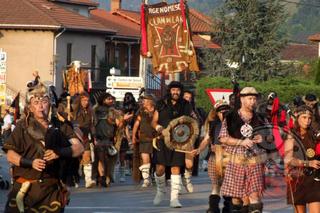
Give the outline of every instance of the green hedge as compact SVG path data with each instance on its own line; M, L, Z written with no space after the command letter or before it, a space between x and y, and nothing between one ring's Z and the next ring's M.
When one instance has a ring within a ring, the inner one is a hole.
M277 92L281 102L288 103L292 101L295 96L299 95L301 96L307 93L313 93L320 97L320 85L316 85L313 80L309 80L297 78L289 77L287 78L280 78L274 79L264 82L248 82L240 81L239 83L241 88L248 86L252 86L256 88L259 92L266 96L272 91ZM229 78L217 77L205 77L198 80L196 84L196 102L199 107L204 107L207 111L212 107L208 96L204 90L211 88L212 89L217 88L232 89L231 81Z

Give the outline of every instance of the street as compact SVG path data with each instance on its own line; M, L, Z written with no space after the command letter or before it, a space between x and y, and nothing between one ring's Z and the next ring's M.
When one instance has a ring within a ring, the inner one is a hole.
M127 183L113 183L110 188L99 188L87 189L83 188L83 181L79 189L71 188L71 201L65 211L67 213L91 213L128 212L144 212L149 213L164 212L168 213L179 212L205 212L208 207L208 198L210 191L210 182L206 172L200 172L199 177L193 177L194 189L194 193L188 193L183 189L180 200L184 208L176 209L169 208L170 188L171 187L167 186L166 198L160 206L155 207L152 203L156 190L155 186L145 189L141 189L140 186L132 183L131 177L127 176ZM264 212L280 212L282 213L293 212L292 208L286 204L285 194L286 192L285 184L282 177L273 177L271 180L271 187L266 190L264 194ZM4 155L1 151L0 163L1 167L0 172L4 177L8 179L8 164ZM4 207L8 190L0 190L0 212L3 212Z

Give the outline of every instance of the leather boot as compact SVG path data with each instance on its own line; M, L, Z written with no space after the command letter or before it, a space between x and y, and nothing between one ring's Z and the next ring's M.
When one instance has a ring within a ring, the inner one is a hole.
M222 213L230 213L231 211L232 199L231 197L223 196L224 201L223 204L224 205L222 211Z
M220 200L220 196L218 195L214 195L212 193L209 197L209 209L205 212L210 213L220 213L219 204Z
M249 213L262 213L263 205L262 203L256 203L252 204L249 204Z

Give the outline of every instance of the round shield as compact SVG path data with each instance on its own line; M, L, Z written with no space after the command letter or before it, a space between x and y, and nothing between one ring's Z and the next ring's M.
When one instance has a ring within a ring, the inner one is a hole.
M178 124L172 131L172 137L175 142L182 143L186 142L190 137L191 135L191 130L189 126L185 124Z
M199 129L198 124L196 120L188 116L182 116L175 119L170 122L166 129L164 129L162 133L164 137L164 140L165 144L169 149L174 150L180 150L189 151L193 149L193 145L199 134Z

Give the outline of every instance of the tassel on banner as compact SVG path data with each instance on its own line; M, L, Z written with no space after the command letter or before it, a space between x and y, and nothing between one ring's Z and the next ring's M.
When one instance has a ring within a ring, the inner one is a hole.
M188 7L189 6L185 5L184 0L180 0L180 5L182 17L183 23L184 32L187 33L187 36L185 50L188 55L191 56L194 54L192 50L191 44L192 40L192 35L190 27L190 22L188 12Z
M183 24L184 31L187 31L187 27L186 14L186 10L184 2L184 0L180 0L180 7L182 16Z
M143 2L141 5L141 55L144 56L148 56L148 52L147 37L147 33L145 15L145 5Z

